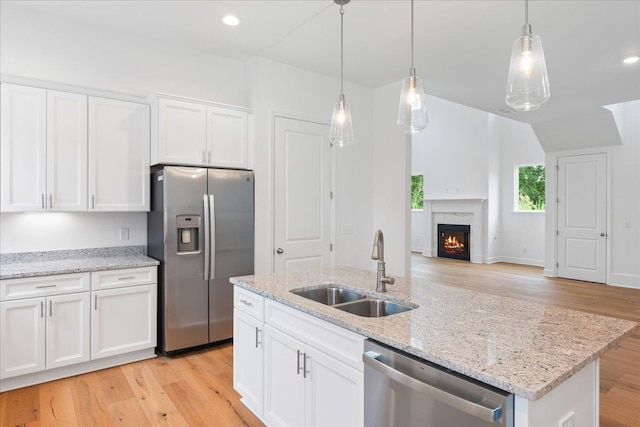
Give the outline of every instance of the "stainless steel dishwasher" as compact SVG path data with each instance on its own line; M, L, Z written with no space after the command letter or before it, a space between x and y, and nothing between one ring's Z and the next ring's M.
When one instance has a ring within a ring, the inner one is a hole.
M364 349L365 427L475 427L496 426L513 427L513 395L452 372L374 341L366 340Z

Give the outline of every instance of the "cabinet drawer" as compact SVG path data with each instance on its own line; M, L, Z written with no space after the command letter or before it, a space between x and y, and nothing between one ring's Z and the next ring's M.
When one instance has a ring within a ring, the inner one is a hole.
M234 285L234 307L252 316L261 321L263 320L264 312L264 297L252 292Z
M0 301L7 301L28 298L63 294L90 290L90 273L74 273L69 274L12 279L0 280Z
M358 370L363 371L362 355L364 350L364 337L341 327L337 326L271 300L265 300L265 322L321 351Z
M157 283L157 267L152 267L148 267L100 271L91 273L91 289L95 290L126 287L144 284Z

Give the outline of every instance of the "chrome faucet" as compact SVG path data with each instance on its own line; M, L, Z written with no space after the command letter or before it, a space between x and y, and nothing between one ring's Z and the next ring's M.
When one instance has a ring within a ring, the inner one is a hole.
M384 241L383 234L381 230L376 230L374 237L373 250L371 258L378 261L377 264L377 269L376 292L386 292L386 284L394 284L395 280L394 278L385 276L384 247Z

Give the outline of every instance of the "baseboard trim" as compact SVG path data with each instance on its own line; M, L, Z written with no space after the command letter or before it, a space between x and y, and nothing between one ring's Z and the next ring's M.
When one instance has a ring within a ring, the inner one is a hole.
M610 278L609 285L629 288L640 289L640 275L632 275L616 273L611 273Z
M411 250L412 253L421 253L423 252L423 248L421 247L412 247Z
M533 266L540 267L544 267L544 260L539 260L522 258L506 257L501 257L501 262L511 263L516 264Z
M488 257L490 258L485 258L483 261L483 263L487 264L491 264L498 263L503 261L501 257Z
M546 269L546 267L543 271L543 276L550 277L555 277L555 273L553 269Z

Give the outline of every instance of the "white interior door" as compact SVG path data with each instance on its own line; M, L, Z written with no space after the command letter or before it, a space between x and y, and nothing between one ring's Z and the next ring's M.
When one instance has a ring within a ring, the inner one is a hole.
M275 117L275 137L274 158L275 174L274 213L275 231L274 236L275 272L308 271L331 265L331 148L328 138L330 128L326 125L280 117Z
M606 182L606 153L586 155L566 156L558 158L558 202L557 215L558 231L557 236L558 258L558 277L603 283L606 283L607 209Z

